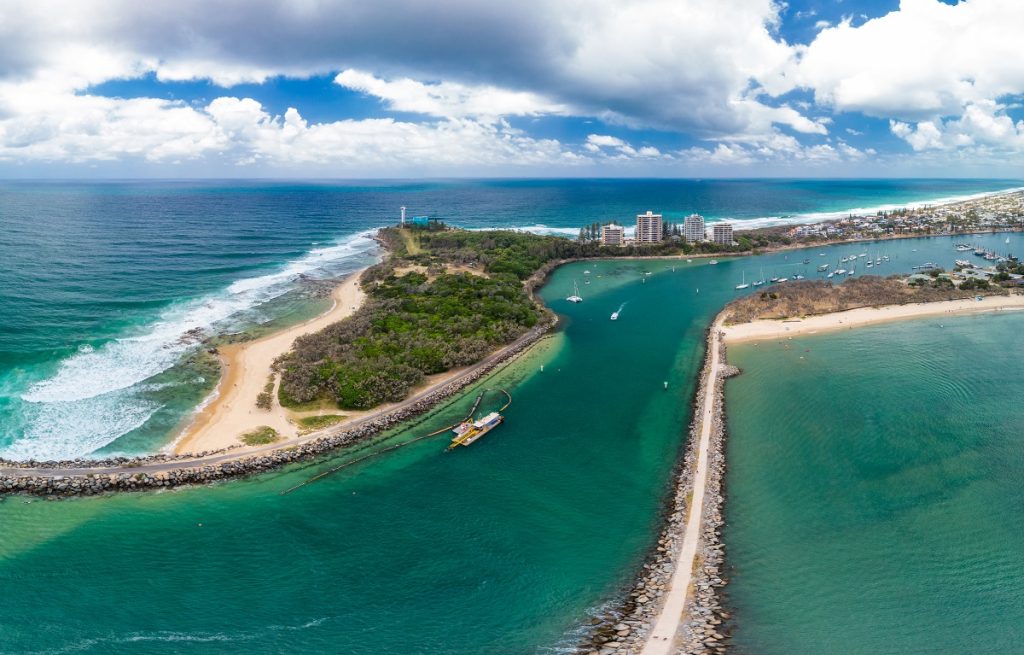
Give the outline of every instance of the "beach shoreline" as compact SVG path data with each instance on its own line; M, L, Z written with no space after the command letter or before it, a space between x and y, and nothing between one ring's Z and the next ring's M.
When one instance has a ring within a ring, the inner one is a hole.
M298 427L290 421L287 410L278 404L276 396L277 377L270 368L275 360L290 350L295 339L318 331L355 313L366 298L358 282L366 268L362 268L344 278L332 291L333 305L317 317L250 342L222 346L217 349L222 371L220 380L209 398L194 415L192 421L166 449L173 453L180 454L218 450L240 444L239 437L245 433L263 426L273 427L284 439L278 445L282 445L298 436ZM272 375L275 382L272 406L269 411L256 407L256 399Z
M838 312L791 319L763 319L747 323L737 324L725 323L722 327L724 342L734 343L803 336L915 318L959 315L1000 311L1024 311L1024 295L1013 295L986 296L979 300L973 298L923 303L862 307Z

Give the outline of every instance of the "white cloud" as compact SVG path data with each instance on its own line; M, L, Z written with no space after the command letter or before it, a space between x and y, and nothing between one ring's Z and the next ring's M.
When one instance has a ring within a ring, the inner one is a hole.
M426 4L394 0L280 3L273 0L161 0L9 0L0 5L0 159L7 162L186 161L315 166L325 173L368 170L421 171L600 164L670 166L685 155L599 133L572 147L511 128L512 117L572 116L599 119L610 125L680 132L710 145L684 151L689 160L739 166L775 161L820 164L874 156L829 136L829 112L859 112L891 122L891 131L919 153L987 156L1024 152L1023 126L1010 117L1011 96L1024 93L1024 58L1018 57L1019 34L1024 33L1024 6L1017 0L968 0L952 6L936 0L902 0L899 10L871 20L846 18L836 26L815 25L820 31L809 46L788 45L777 35L784 4L773 0L527 0L514 3L444 0ZM253 99L224 97L191 105L157 98L119 99L92 96L87 89L104 81L153 75L160 80L208 80L227 86L279 76L304 76L333 74L338 85L379 99L391 111L419 114L417 120L374 119L308 123L296 109L276 117ZM795 89L812 90L816 103L778 98ZM817 18L808 10L797 15L808 26Z
M482 117L554 115L565 115L571 112L566 105L555 103L530 92L507 90L488 85L470 86L449 82L426 84L409 78L387 81L365 72L348 69L334 77L337 84L384 100L392 110L420 113L440 117Z
M79 96L43 112L0 119L0 160L87 162L138 156L152 162L189 161L217 154L238 165L264 164L274 167L313 165L350 174L422 167L446 170L485 170L489 167L572 166L586 161L580 156L564 149L557 140L533 138L501 121L482 122L470 119L455 119L426 123L411 123L385 119L345 120L311 125L293 108L282 116L271 116L255 99L222 97L198 108L175 102L147 99L126 100Z
M1002 95L1024 92L1024 58L1019 57L1019 35L1024 32L1024 6L1017 0L973 0L952 6L936 0L902 0L899 10L854 27L848 19L833 28L823 30L804 52L794 72L798 83L814 90L817 101L841 111L862 111L869 115L906 121L928 120L938 116L959 115L967 104L998 100Z
M589 134L583 148L588 152L600 155L608 159L626 160L643 159L654 159L658 158L671 159L671 155L665 155L658 149L652 146L643 146L638 149L622 139L609 135Z
M751 111L740 111L735 102L759 103L751 88L774 93L792 86L785 76L793 50L774 35L781 7L772 0L633 0L526 0L498 5L470 0L440 0L436 3L408 3L401 0L285 3L268 0L223 0L213 8L204 0L103 1L11 0L0 9L0 82L46 81L70 93L106 80L135 77L152 72L160 80L208 79L225 86L262 81L276 75L304 77L343 70L338 83L379 97L394 109L444 117L493 117L575 113L633 126L658 127L710 136L745 132Z
M893 134L905 140L915 151L965 149L976 149L987 155L995 151L1016 152L1024 150L1024 121L1014 122L1005 112L1005 107L989 100L967 104L959 118L946 120L937 119L922 121L912 124L900 121L890 121L890 128Z

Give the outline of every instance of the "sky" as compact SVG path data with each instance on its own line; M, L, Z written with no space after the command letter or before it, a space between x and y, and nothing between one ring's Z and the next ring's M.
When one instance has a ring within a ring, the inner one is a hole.
M0 177L547 177L1020 177L1024 158L1024 60L1017 46L1024 31L1024 2L1013 0L521 0L501 3L490 0L146 0L5 0L0 6Z

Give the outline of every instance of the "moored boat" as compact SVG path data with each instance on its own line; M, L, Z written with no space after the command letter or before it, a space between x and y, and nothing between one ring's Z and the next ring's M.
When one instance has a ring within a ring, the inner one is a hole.
M449 448L453 448L457 446L469 446L477 440L502 423L504 419L500 413L493 412L476 421L467 421L452 429L456 436L452 440Z
M579 303L583 301L582 297L579 295L578 284L574 279L574 291L572 295L566 298L567 301L574 303Z

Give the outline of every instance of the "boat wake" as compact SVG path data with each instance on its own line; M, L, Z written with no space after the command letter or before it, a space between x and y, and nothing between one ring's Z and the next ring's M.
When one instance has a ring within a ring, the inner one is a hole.
M262 305L298 288L305 279L330 279L352 272L374 261L378 247L369 230L340 239L334 244L318 248L272 272L235 281L225 289L203 297L182 301L163 310L155 319L114 340L99 346L81 348L60 362L48 377L36 381L20 394L20 415L6 427L0 441L10 444L0 448L0 456L12 459L50 459L71 458L88 454L143 426L163 405L150 399L152 389L145 382L177 365L185 355L196 351L207 336L234 331L248 324L263 322L270 318L259 311Z

